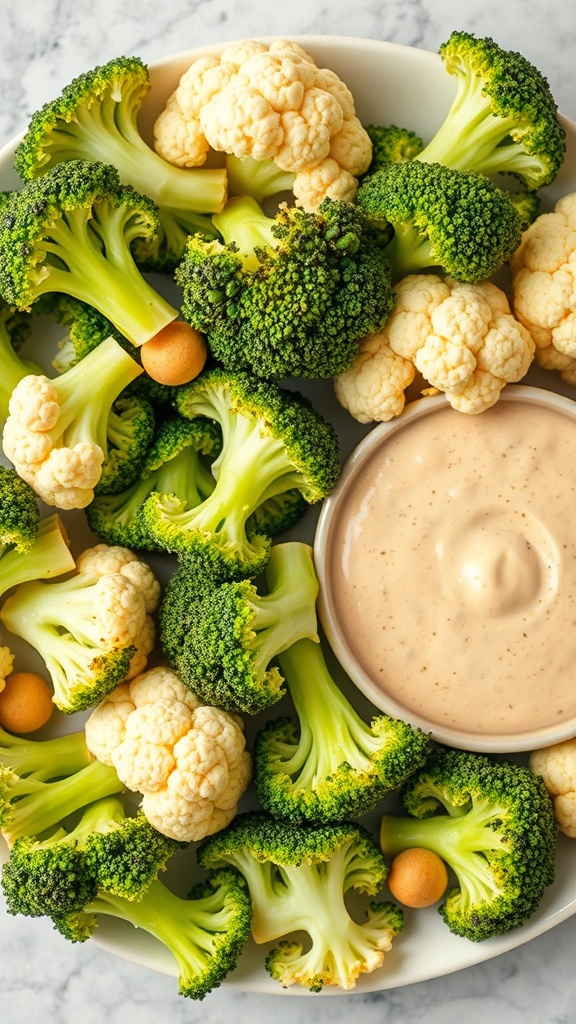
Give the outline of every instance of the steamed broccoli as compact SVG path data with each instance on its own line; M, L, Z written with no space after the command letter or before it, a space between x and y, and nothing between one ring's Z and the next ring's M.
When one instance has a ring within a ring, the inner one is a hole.
M381 825L381 843L384 854L392 857L405 849L416 846L435 851L455 873L456 881L449 889L439 911L450 931L474 941L481 941L523 925L536 910L546 887L553 881L557 831L551 802L541 778L528 768L512 762L493 760L483 755L441 748L431 752L427 761L405 784L401 795L407 816L384 815Z
M79 159L109 163L118 170L121 181L153 200L158 205L161 230L156 244L142 255L146 266L170 270L181 257L187 236L199 232L209 238L218 235L208 215L220 210L226 198L226 171L220 168L180 169L164 159L143 140L137 123L142 102L150 86L149 71L138 57L117 57L104 64L82 74L69 83L58 98L48 102L32 116L25 134L16 150L15 167L24 181L35 179L59 163Z
M183 289L182 313L194 328L204 333L213 356L230 370L246 369L263 377L332 378L349 366L356 353L358 339L383 327L394 305L389 266L378 233L370 229L363 213L352 203L325 199L316 214L283 204L273 219L256 210L253 199L239 197L230 202L216 220L225 242L209 241L194 235L188 241L183 259L176 271L177 282ZM245 215L247 222L240 230Z
M32 544L24 549L23 541L26 531L26 520L22 521L23 529L15 542L9 540L2 524L4 510L0 485L0 532L3 536L0 545L0 596L21 584L42 579L48 580L72 571L75 567L74 559L71 553L63 524L58 514L41 517ZM17 509L17 492L24 483L14 471L14 480L20 481L15 488L14 508ZM18 537L17 533L13 530L12 537ZM12 472L0 467L6 473Z
M0 292L7 302L22 310L29 309L41 295L51 292L62 292L90 304L111 321L119 332L136 346L143 344L178 316L178 312L142 275L133 255L135 244L146 250L154 244L159 230L157 207L148 197L121 183L114 166L95 161L71 160L56 165L40 178L30 182L12 194L0 213Z
M371 174L380 167L391 162L400 162L413 159L420 153L424 146L423 140L413 131L394 124L388 125L371 124L366 126L366 131L372 143L372 159L367 174Z
M4 423L8 416L10 398L15 387L23 377L34 371L29 362L22 358L19 351L22 345L26 340L30 332L30 314L20 311L15 311L0 298L0 426Z
M229 153L225 160L228 183L228 195L233 196L246 196L251 197L261 203L270 198L292 190L295 177L295 173L281 169L272 159L265 159L259 160L251 156L241 158Z
M172 552L191 552L220 571L224 568L230 579L256 575L266 564L271 539L266 535L252 533L247 521L264 502L297 488L309 504L319 501L332 490L338 477L340 467L337 435L332 426L300 395L248 374L215 368L204 372L195 380L177 390L175 403L180 414L191 419L205 417L215 421L222 431L222 449L211 467L215 482L214 491L200 504L189 510L177 495L152 494L139 509L143 526L163 549Z
M279 652L304 636L317 641L317 622L315 605L318 587L310 546L299 541L272 545L266 568L266 592L261 594L252 580L216 583L210 579L202 581L185 560L167 583L160 612L160 639L165 653L182 680L189 685L203 703L219 707L232 712L254 714L278 701L283 694L283 679L275 660Z
M417 160L485 174L508 173L517 176L528 190L537 190L553 181L563 161L565 153L565 132L558 119L557 107L547 81L526 57L517 52L504 50L492 38L478 38L469 32L455 31L439 48L446 70L457 78L457 91L449 112L432 139L417 156Z
M130 900L140 899L147 888L166 865L169 858L182 844L164 836L152 827L140 809L132 816L127 816L121 797L114 795L86 805L76 823L71 826L59 825L47 835L39 837L26 835L16 839L2 871L2 885L9 913L31 916L49 916L82 909L94 897L99 889Z
M299 724L286 717L271 721L256 736L254 752L256 790L261 805L271 814L293 821L329 822L357 816L372 808L389 792L396 788L424 761L428 746L428 737L404 722L382 714L367 723L353 707L335 682L320 644L304 638L278 655L279 666L297 713Z
M73 774L93 762L93 757L87 747L83 730L67 733L44 740L33 739L14 735L0 727L0 771L12 772L21 778L28 778L41 782L46 782Z
M503 191L481 174L413 160L386 164L362 180L357 195L357 203L371 223L385 230L391 225L394 234L385 247L395 281L424 268L440 267L458 281L475 282L488 278L506 262L519 244L522 232L522 220L508 192Z
M275 820L260 812L250 812L238 816L227 828L203 841L198 850L198 861L206 868L235 867L244 877L248 885L252 906L252 937L259 944L282 940L266 957L265 968L284 988L297 983L317 993L325 985L337 985L344 989L352 989L361 973L373 971L381 966L393 940L403 927L403 912L390 902L369 903L363 921L357 921L348 908L346 898L352 891L374 897L381 890L387 873L385 862L373 838L362 826L350 822L317 826L301 826ZM306 945L298 935L300 931L308 934Z
M147 610L149 597L145 589L151 590L156 582L150 569L142 563L129 569L128 553L121 548L111 548L108 556L106 550L94 549L90 563L85 566L78 560L75 573L64 580L44 583L39 579L21 584L10 594L0 610L1 620L10 632L23 638L43 659L50 675L54 689L53 701L59 709L69 714L94 706L117 685L143 668L154 643L154 623Z
M93 531L109 543L122 545L132 549L159 552L163 549L146 530L138 513L144 501L153 493L166 496L176 496L183 504L183 509L191 509L200 504L213 490L215 482L209 468L209 460L215 458L220 448L220 433L215 423L203 418L189 420L174 413L159 425L154 441L149 449L137 480L124 490L117 493L99 493L86 509L87 521Z
M179 992L182 996L202 1000L209 991L218 986L236 965L250 932L251 907L244 879L235 871L224 869L214 872L204 881L196 885L186 899L170 891L158 878L153 881L139 900L134 901L102 890L79 912L53 916L55 927L71 942L83 942L93 934L101 916L117 918L147 932L164 945L176 961L179 977Z

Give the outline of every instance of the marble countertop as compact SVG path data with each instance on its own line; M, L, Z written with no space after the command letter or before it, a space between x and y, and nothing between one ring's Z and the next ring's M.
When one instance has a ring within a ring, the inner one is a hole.
M494 37L503 46L523 52L547 76L561 111L576 119L574 83L576 24L571 3L557 5L553 11L538 0L488 0L472 3L467 0L363 0L297 0L274 4L267 0L172 0L168 3L140 0L138 6L125 0L27 0L4 11L0 47L0 145L9 139L47 98L54 96L74 75L121 53L137 54L148 62L206 43L259 35L332 34L380 39L435 50L455 27ZM360 1014L363 1024L374 1024L384 1019L425 1024L479 1024L487 1019L512 1024L566 1024L574 1019L576 918L498 958L445 977L376 994L296 999L244 993L222 987L199 1005L176 996L174 980L117 958L89 943L74 947L54 932L47 921L10 917L0 904L0 1019L3 1024L31 1024L41 1019L50 1024L152 1024L161 1019L177 1024L218 1024L225 1020L258 1024L273 1015L277 1024L293 1021L345 1021Z

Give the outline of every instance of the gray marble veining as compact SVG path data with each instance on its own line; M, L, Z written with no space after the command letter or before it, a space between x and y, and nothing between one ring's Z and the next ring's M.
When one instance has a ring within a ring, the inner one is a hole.
M23 0L15 5L4 0L0 53L0 145L10 139L45 100L54 96L75 74L121 53L137 54L148 62L208 42L260 35L323 34L371 37L435 50L455 27L490 35L506 47L520 50L546 74L562 112L576 119L574 60L576 52L576 20L572 3L547 6L536 0L487 0L472 3L468 0L291 0L286 4L261 0L170 0L164 3L145 0ZM77 1024L153 1024L162 1019L175 1024L221 1024L225 1021L258 1024L274 1017L275 1023L345 1021L359 1017L367 1024L388 1020L405 1024L501 1024L569 1024L576 1019L576 974L574 970L576 919L568 920L543 936L495 960L435 980L374 995L300 999L244 994L223 987L198 1005L176 996L174 980L111 956L91 943L74 947L60 938L46 921L10 917L0 905L0 1024Z

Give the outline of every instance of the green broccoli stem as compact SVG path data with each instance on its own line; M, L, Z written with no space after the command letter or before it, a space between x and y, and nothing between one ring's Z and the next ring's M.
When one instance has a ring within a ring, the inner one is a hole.
M4 322L5 317L0 315L0 364L1 368L0 381L0 423L5 422L9 413L9 403L13 390L22 378L33 372L30 368L20 357L14 348Z
M71 775L53 781L43 782L30 777L18 779L8 792L13 801L12 811L3 829L9 844L13 845L16 839L23 836L35 836L58 825L69 815L81 810L88 801L92 802L122 791L123 787L114 768L97 761L92 762Z
M62 292L94 307L108 319L124 337L138 347L147 341L178 316L178 311L148 283L138 268L131 254L130 242L140 235L138 220L130 209L103 202L94 207L94 215L89 228L94 233L94 245L86 243L87 215L85 210L68 211L55 222L45 240L44 247L49 258L53 256L56 262L47 264L48 271L41 280L37 280L34 289L37 297L50 292Z
M188 446L171 458L163 463L155 473L155 486L151 488L162 494L173 494L185 502L188 508L196 507L213 491L215 482L209 468L203 463L199 453L192 446Z
M108 449L108 427L112 405L120 393L143 372L142 366L111 336L104 340L53 382L57 394L60 407L58 419L53 431L66 439L66 444L71 448L76 442L89 440L99 445L106 456Z
M226 156L226 167L228 178L228 192L230 196L251 196L259 202L283 192L291 191L293 187L295 176L293 172L283 170L270 159L258 160L252 157L239 158L231 154Z
M228 201L220 213L213 215L212 220L226 244L235 243L242 258L245 271L255 269L259 262L254 250L260 247L274 247L279 243L272 230L275 220L266 215L256 200L248 196L239 196Z
M93 758L86 745L85 735L83 730L65 734L45 740L24 739L10 734L0 727L0 764L21 777L30 776L41 782L47 782L51 779L71 775L92 763Z
M473 809L456 817L444 814L435 815L421 819L408 816L385 815L382 819L380 829L380 843L385 856L394 857L405 849L419 847L433 851L447 863L457 876L463 895L473 903L490 900L499 892L494 872L484 855L499 849L504 853L506 849L505 839L491 828L492 821L498 820L498 811L493 802L474 802Z
M41 519L36 538L30 549L24 553L20 553L14 548L5 551L0 558L0 595L22 583L42 579L48 579L62 575L75 569L75 561L70 551L60 516L56 513Z
M354 770L365 771L370 767L370 757L378 748L379 742L336 685L328 667L320 644L304 638L278 655L279 665L294 704L300 723L300 737L295 750L287 750L281 769L288 775L297 776L299 789L312 789L331 775L341 763L348 762Z
M317 633L316 600L318 593L318 582L314 568L312 547L300 542L287 542L274 545L270 550L265 572L269 592L264 595L257 595L250 600L255 612L249 626L258 634L248 646L257 650L256 667L257 674L265 672L271 659L292 644L296 635L319 640Z
M398 223L394 228L394 233L392 238L385 248L386 255L391 265L393 282L396 282L410 274L439 264L432 254L432 248L427 237L422 235L410 223L402 224Z
M520 170L531 160L521 145L512 143L502 145L518 123L518 115L506 117L494 114L490 100L483 92L483 82L468 69L465 75L459 76L457 94L445 119L433 137L414 159L428 163L437 163L461 170L473 169L479 173L487 174L503 170L503 163L512 173L516 159Z

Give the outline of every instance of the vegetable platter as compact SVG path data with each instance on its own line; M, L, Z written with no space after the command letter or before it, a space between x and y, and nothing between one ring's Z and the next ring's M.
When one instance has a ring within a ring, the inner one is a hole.
M348 86L354 96L356 112L363 124L393 124L406 126L426 140L433 136L452 100L455 86L452 78L446 74L438 54L379 41L349 38L311 36L294 38L314 59L318 67L332 68ZM573 841L561 836L558 844L556 880L546 891L537 911L524 926L499 937L476 943L450 933L434 908L405 912L405 928L380 968L359 978L354 992L373 992L403 986L453 972L496 956L534 938L576 912L576 876ZM102 949L153 970L177 977L176 965L166 949L143 931L107 917L101 921L92 939ZM223 45L185 52L150 67L152 87L143 103L141 125L142 135L152 144L154 123L185 70L196 57L218 55ZM337 429L343 457L349 454L370 428L354 420L336 401L331 380L296 380L297 389L310 398L315 408ZM248 940L236 969L225 979L225 985L249 992L302 996L310 993L296 985L284 990L264 971L264 950ZM576 125L563 116L568 151L563 165L552 185L542 191L542 211L551 209L557 198L576 189ZM197 872L190 849L183 849L171 858L166 877L169 886L181 894L186 893ZM81 511L62 512L74 554L96 541ZM524 382L574 397L574 390L554 374L532 367ZM0 151L0 189L7 191L20 185L12 164L18 138ZM301 540L313 544L317 513L312 507L297 525L283 534L281 540ZM351 702L366 716L374 711L334 664L334 673ZM161 582L166 581L175 568L173 559L152 554L148 560ZM150 274L155 285L171 302L178 303L177 293L163 275ZM264 711L245 724L248 740L267 721L269 714ZM18 661L27 658L25 668L43 670L14 639L13 647ZM40 361L51 340L45 336L32 341L32 355ZM368 827L377 833L378 823L375 811L364 819ZM341 989L326 985L321 996L342 995ZM241 803L242 810L255 806L250 790ZM50 724L39 734L42 739L54 734ZM389 806L386 801L377 808L379 816ZM0 853L5 860L6 847Z

